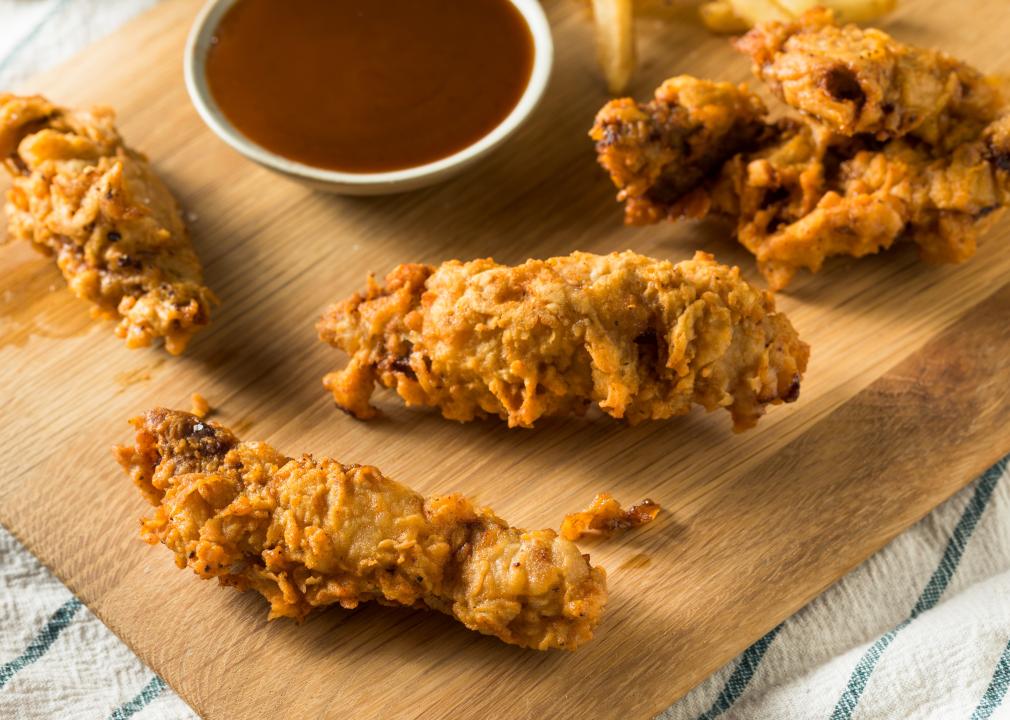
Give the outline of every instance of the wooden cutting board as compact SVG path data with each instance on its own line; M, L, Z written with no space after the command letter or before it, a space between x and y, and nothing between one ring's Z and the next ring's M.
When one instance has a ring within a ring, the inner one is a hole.
M334 410L319 380L344 358L317 342L312 324L325 305L361 287L367 270L384 272L397 263L492 255L505 263L581 250L631 250L677 260L702 247L759 281L750 257L717 225L624 228L612 186L596 165L587 130L605 97L595 64L585 6L576 0L548 2L557 48L556 72L537 115L507 147L456 181L398 197L355 199L317 194L247 163L204 128L185 96L181 74L182 43L199 2L167 1L62 67L22 87L68 104L106 103L118 108L125 137L149 155L187 209L210 285L224 300L212 326L178 359L156 349L130 352L69 293L52 263L21 244L0 249L0 519L158 673L207 718L300 717L540 718L602 716L647 717L667 706L1010 450L1010 252L1010 223L999 224L973 261L958 267L926 267L906 248L862 261L837 260L818 276L803 276L780 302L814 352L799 403L774 409L754 432L734 436L725 412L627 428L606 418L545 421L533 431L509 430L497 421L457 425L380 395L385 418L362 424ZM191 392L201 391L219 411L216 417L247 438L268 440L291 455L309 451L373 465L424 493L462 490L522 527L557 527L563 515L607 489L626 502L652 496L666 510L652 526L605 543L583 545L609 571L610 601L596 640L576 653L524 651L476 634L438 614L374 606L322 612L306 623L266 622L266 603L176 570L169 553L138 540L138 519L147 506L111 459L110 446L131 439L126 418L158 404L188 409ZM1010 68L1010 12L989 0L908 0L887 26L902 39L943 47L989 71ZM633 91L642 98L667 75L681 73L744 80L748 63L689 19L669 25L654 18L640 21L642 66Z

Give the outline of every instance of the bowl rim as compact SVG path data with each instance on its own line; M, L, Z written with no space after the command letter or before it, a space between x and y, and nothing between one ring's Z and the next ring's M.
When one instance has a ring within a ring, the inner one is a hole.
M207 82L205 71L206 57L214 31L227 11L240 0L208 0L196 16L186 42L183 67L186 88L191 100L202 120L223 140L234 149L252 160L276 171L322 183L365 187L369 186L405 184L436 176L469 163L496 147L528 118L544 94L552 70L554 50L549 23L538 0L508 0L517 10L530 31L533 43L533 65L525 88L517 103L502 121L479 139L451 155L425 164L397 170L367 173L348 172L317 167L291 159L269 150L248 138L230 123L215 101Z

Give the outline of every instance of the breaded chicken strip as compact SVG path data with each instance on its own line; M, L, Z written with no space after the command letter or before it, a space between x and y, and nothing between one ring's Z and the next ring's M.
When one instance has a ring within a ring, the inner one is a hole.
M832 131L844 135L871 134L881 141L911 134L931 144L953 147L976 135L999 115L1004 102L995 82L973 68L941 52L905 45L878 29L863 29L855 25L837 26L832 11L822 8L809 11L794 23L767 22L759 25L737 41L737 47L752 58L754 72L787 104L826 125Z
M471 629L529 649L574 649L591 639L606 600L605 572L552 530L529 532L511 527L486 508L476 508L461 495L426 498L389 479L370 466L345 466L331 459L288 458L262 442L242 442L222 426L187 413L157 409L131 421L136 429L136 446L117 448L118 459L156 509L142 524L142 534L152 544L160 542L175 553L177 565L241 590L255 589L271 603L270 617L304 618L312 609L337 604L348 609L371 599L383 604L434 609L451 615Z
M596 142L600 161L612 173L629 224L718 214L736 221L738 240L754 254L773 291L785 288L802 267L817 272L827 258L837 255L863 256L885 250L902 239L917 243L924 261L961 262L975 254L978 237L1001 216L1010 199L1010 141L1008 108L996 82L938 53L902 46L878 31L834 27L829 12L815 9L793 24L764 23L738 43L755 58L755 71L804 116L772 121L737 108L741 122L753 127L745 144L736 146L719 167L704 173L681 152L682 142L675 139L664 156L659 134L624 135L622 175L611 171L610 149ZM670 206L651 200L657 175L645 158L666 157L662 173L695 181L677 188L681 199ZM952 92L942 93L932 87L940 76ZM666 110L672 117L690 112L686 108ZM599 137L599 119L590 136ZM851 79L848 91L840 77Z
M23 97L0 93L0 156L14 180L6 198L9 237L28 240L41 252L54 255L66 280L76 296L95 302L94 316L120 319L115 333L131 348L147 346L156 338L163 338L168 352L181 354L192 334L209 323L214 294L202 284L202 270L174 198L154 173L144 156L125 146L114 125L114 113L106 108L75 112L55 105L40 96Z
M603 256L581 253L507 267L488 259L430 265L400 265L387 275L383 286L370 277L366 291L331 307L317 325L321 339L350 354L349 366L323 378L339 407L362 419L375 414L369 402L375 382L396 390L409 406L436 406L446 418L461 421L497 414L511 426L530 427L542 416L581 414L594 403L610 416L633 423L688 413L693 404L730 410L737 430L753 427L768 405L796 400L809 352L785 316L775 311L773 298L742 280L738 269L720 265L704 253L677 265L628 252Z
M681 76L666 80L656 91L654 99L644 104L625 97L609 102L598 113L590 135L596 142L598 160L620 190L617 200L625 202L626 223L631 224L648 224L684 216L696 216L705 213L704 194L695 192L702 181L718 172L726 161L738 152L754 145L768 132L765 123L766 110L761 100L742 86Z

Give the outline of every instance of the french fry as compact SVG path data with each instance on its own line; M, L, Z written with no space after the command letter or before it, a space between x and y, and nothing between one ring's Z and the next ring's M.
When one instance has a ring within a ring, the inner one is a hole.
M731 0L713 0L702 5L699 10L703 23L714 32L724 34L733 34L742 33L748 30L750 26L748 21L736 14Z
M840 21L859 23L873 20L894 10L897 5L897 0L830 0L824 4L836 11Z
M633 27L633 0L592 0L598 57L610 93L617 95L624 91L629 82L635 66L635 49Z
M772 20L781 21L788 21L796 17L784 7L784 3L777 0L730 0L736 14L747 21L749 28L759 22Z
M693 19L698 5L697 0L633 0L634 15L636 19L656 19L668 21L688 21Z
M796 19L807 10L820 5L834 10L841 22L867 22L895 9L898 0L710 0L700 7L702 21L713 31L723 33L741 32L761 22L770 21L788 21Z

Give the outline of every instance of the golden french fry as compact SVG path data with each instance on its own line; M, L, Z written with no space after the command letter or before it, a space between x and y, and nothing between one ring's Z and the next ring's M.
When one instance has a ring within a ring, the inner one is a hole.
M790 21L796 16L784 7L784 3L777 0L729 0L734 9L735 14L744 19L750 28L757 23L771 20L780 21Z
M778 3L788 16L797 17L807 10L819 5L826 6L832 6L831 0L778 0Z
M713 0L700 6L699 10L702 21L710 30L717 33L730 34L742 33L749 29L750 23L735 13L733 5L730 0Z
M615 95L623 92L629 82L635 66L635 52L633 28L633 7L632 0L592 0L598 57L610 92Z
M642 19L647 18L673 21L680 20L689 21L697 9L697 0L633 0L633 11L636 19Z
M897 0L828 0L827 2L819 3L815 2L814 4L825 4L836 11L840 20L844 22L853 22L857 23L870 21L890 12L897 6Z
M817 6L824 6L836 11L840 22L865 22L878 17L894 9L898 0L710 0L700 7L701 18L709 28L717 32L741 32L758 23L768 21L789 21L797 18L806 11Z

